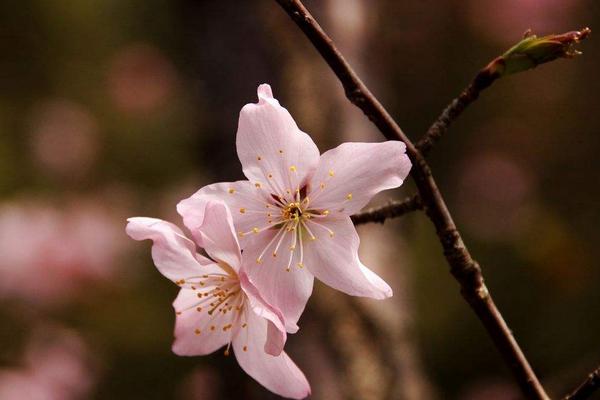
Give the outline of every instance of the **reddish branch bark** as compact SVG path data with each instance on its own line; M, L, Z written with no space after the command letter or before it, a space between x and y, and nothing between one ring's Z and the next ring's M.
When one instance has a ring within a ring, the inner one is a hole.
M576 389L564 398L564 400L584 400L590 398L594 392L600 389L600 367L596 369L596 370L589 374L585 381L580 384Z
M423 204L418 194L401 201L390 201L387 205L376 208L372 208L357 214L352 215L351 219L355 225L363 224L371 222L374 222L383 224L386 219L395 218L417 210L423 210Z

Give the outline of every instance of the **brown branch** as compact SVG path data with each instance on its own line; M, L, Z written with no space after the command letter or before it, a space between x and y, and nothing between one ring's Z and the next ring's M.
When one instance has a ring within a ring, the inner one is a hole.
M536 67L541 64L561 58L571 58L581 54L572 47L587 37L592 31L588 28L584 28L579 31L573 31L558 35L550 35L539 38L528 31L522 40L503 54L493 60L485 67L480 70L470 84L463 90L459 96L451 101L421 139L417 142L416 146L423 155L427 154L435 144L447 132L450 125L464 110L468 106L478 98L481 91L485 89L501 77L511 74L525 71Z
M416 210L422 210L423 206L422 202L418 194L407 198L402 201L390 201L387 205L376 208L372 208L360 213L352 215L351 218L354 224L357 225L374 222L383 224L387 219L396 218Z
M584 400L589 398L596 390L600 389L600 366L596 370L589 374L585 381L580 384L576 389L564 398L564 400Z
M422 154L426 155L448 130L451 124L464 110L468 106L478 98L481 91L490 86L500 75L492 71L487 67L479 71L479 72L468 86L461 93L458 97L452 100L450 104L446 107L436 120L430 127L424 136L415 144Z
M543 388L499 311L496 307L488 290L484 283L481 269L471 256L464 243L433 177L429 166L420 152L408 138L389 114L358 77L326 34L299 0L276 0L302 30L334 72L342 84L349 100L363 111L366 115L379 129L388 140L402 140L407 145L407 153L413 163L411 172L428 215L434 225L452 274L461 285L461 293L479 318L491 337L506 363L514 375L522 391L528 399L549 400Z

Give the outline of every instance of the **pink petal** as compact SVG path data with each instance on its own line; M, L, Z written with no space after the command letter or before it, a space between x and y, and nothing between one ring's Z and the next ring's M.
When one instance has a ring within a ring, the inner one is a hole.
M312 292L314 277L306 268L298 268L294 262L290 271L286 270L288 262L289 253L287 245L283 245L278 257L272 257L272 247L264 254L260 264L255 261L271 241L277 231L269 230L250 237L244 250L243 264L242 268L248 275L251 281L259 291L262 297L271 305L282 312L285 319L286 329L289 333L294 333L298 330L297 323Z
M239 274L241 287L247 297L249 306L255 314L269 321L266 342L264 348L268 354L276 356L280 354L283 350L287 337L284 324L285 320L281 312L270 305L264 300L256 287L252 284L244 271Z
M237 272L241 264L241 254L239 244L233 226L233 222L230 211L223 201L206 200L205 202L197 202L198 214L202 216L202 219L198 218L198 226L194 230L198 243L208 254L214 261L221 261L229 265Z
M206 265L211 264L211 261L196 253L195 245L192 241L185 237L182 231L178 227L171 223L158 219L143 217L137 217L133 218L129 218L126 230L127 234L135 240L143 240L150 239L153 241L152 252L152 258L157 268L164 276L173 281L176 281L189 276L197 275Z
M275 194L284 195L286 190L293 191L302 187L305 183L306 178L312 173L318 164L319 154L318 149L310 137L299 129L289 112L274 99L269 85L265 84L259 86L258 91L259 102L255 104L248 104L241 109L236 141L238 156L242 164L244 174L254 184L258 183L266 190Z
M192 356L210 354L231 341L234 331L231 329L224 330L223 327L229 324L233 324L237 315L234 311L226 314L216 312L211 315L207 312L210 306L197 297L198 292L194 290L186 288L182 288L172 305L177 313L176 318L174 337L175 335L175 340L172 347L174 353L181 356ZM211 290L208 286L204 289ZM197 307L202 307L200 312Z
M381 143L346 143L326 152L321 156L318 167L309 184L309 197L311 201L311 208L317 209L328 210L332 213L341 213L345 215L351 215L357 212L367 204L374 195L383 190L399 187L410 171L411 163L405 152L405 144L398 141L389 141Z
M255 227L261 227L265 225L267 220L267 212L269 211L266 207L268 200L266 196L270 196L264 189L255 187L252 183L245 181L238 181L229 183L218 183L206 186L202 188L190 197L181 201L177 206L177 210L182 217L186 226L192 233L198 242L200 239L198 233L198 228L202 224L204 217L204 204L209 200L224 201L230 209L233 222L237 232L250 232ZM240 236L240 242L244 243L245 238Z
M304 265L319 279L326 284L349 295L383 299L392 296L392 289L380 277L359 262L358 254L359 240L356 230L349 217L334 218L328 217L318 222L333 232L333 237L322 227L309 224L310 229L314 232L317 239L313 241L305 241L304 258Z
M257 315L250 312L248 319L248 327L239 331L233 342L234 352L239 364L245 372L269 390L281 396L289 398L300 399L307 397L311 393L310 386L303 373L284 351L279 356L273 356L264 352L263 346L267 333L267 321Z

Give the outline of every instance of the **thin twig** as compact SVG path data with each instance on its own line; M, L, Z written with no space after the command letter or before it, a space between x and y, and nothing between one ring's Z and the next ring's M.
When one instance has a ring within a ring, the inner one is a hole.
M403 141L406 145L408 154L413 164L411 172L428 215L434 225L452 274L461 285L461 293L479 318L493 340L526 397L530 399L548 400L548 397L499 311L496 307L488 290L484 283L480 266L473 259L465 246L434 179L429 166L422 155L376 98L370 92L346 61L330 39L299 0L276 0L302 30L334 72L342 84L349 100L363 111L366 115L379 129L387 139Z
M600 389L600 367L599 367L587 376L586 380L579 385L576 389L564 398L564 400L584 400L589 398L595 391Z
M452 122L457 119L464 109L478 98L481 91L490 86L500 75L492 72L489 68L484 68L478 73L470 84L461 93L457 98L453 99L438 117L434 123L430 127L426 133L416 144L417 147L423 155L427 155L435 144L447 131Z
M498 79L504 76L525 71L536 67L541 64L553 61L559 58L572 58L582 53L574 49L575 45L589 36L591 31L588 27L581 30L539 37L527 31L523 39L500 56L491 61L488 65L480 70L469 85L463 90L459 96L451 101L421 139L417 142L416 146L425 157L435 144L447 131L452 122L457 119L464 109L477 99L482 91L488 87Z
M355 225L366 224L364 223L374 222L383 224L385 220L398 217L414 211L423 209L423 204L418 194L407 198L402 201L390 201L387 205L375 208L372 208L357 214L350 216Z

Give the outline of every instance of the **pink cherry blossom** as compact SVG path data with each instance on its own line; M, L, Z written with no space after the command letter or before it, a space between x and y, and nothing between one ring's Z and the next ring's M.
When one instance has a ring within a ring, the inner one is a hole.
M210 259L197 253L195 243L186 237L178 227L163 220L142 217L130 218L126 231L135 240L152 239L152 255L155 265L163 275L182 287L173 304L176 314L175 337L173 350L177 355L188 356L203 355L211 353L226 345L225 355L229 355L231 346L238 362L247 373L268 389L282 396L293 398L303 398L310 394L310 387L304 375L282 349L286 340L285 328L282 313L265 302L257 290L250 282L241 266L242 260L239 244L233 228L231 213L223 202L210 201L201 205L205 211L202 220L198 222L195 238L198 245L206 251Z
M320 155L318 149L310 137L300 130L289 113L273 96L269 85L264 84L258 87L259 103L244 106L240 114L237 136L237 152L247 180L206 186L178 205L178 210L192 234L197 235L204 211L200 204L207 198L221 199L229 205L246 260L251 260L246 270L250 279L268 302L282 311L286 318L286 327L290 333L298 329L296 324L312 291L314 276L330 286L351 295L382 299L392 296L392 290L381 278L361 263L358 256L359 238L349 217L366 205L373 196L383 190L401 186L412 165L405 153L405 145L397 140L380 143L345 143Z

